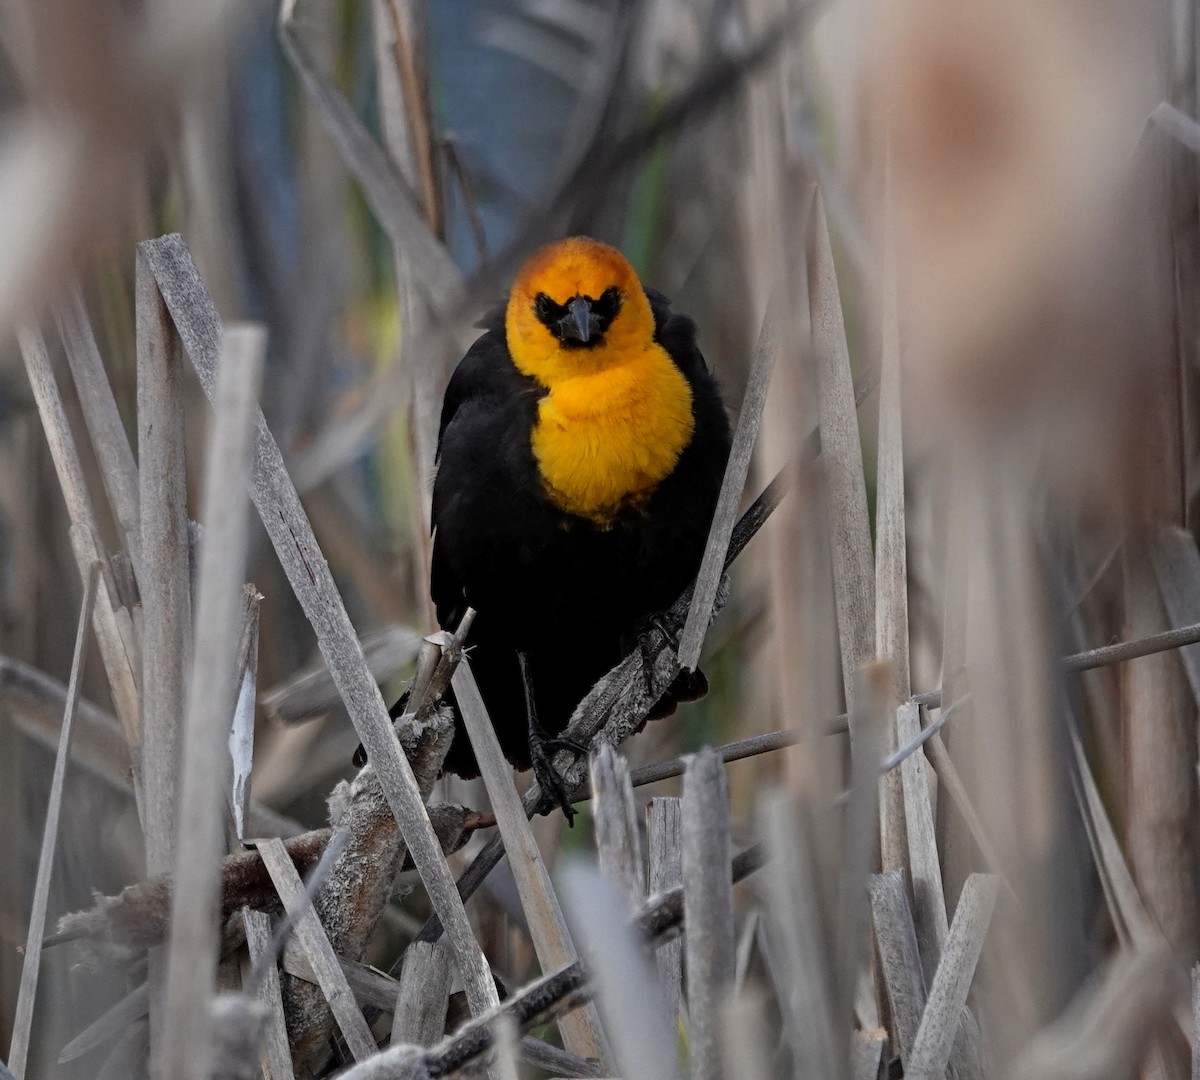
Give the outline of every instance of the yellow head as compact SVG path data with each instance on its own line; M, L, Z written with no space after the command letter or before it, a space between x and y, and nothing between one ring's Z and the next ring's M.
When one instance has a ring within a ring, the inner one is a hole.
M544 246L527 261L513 283L506 311L506 337L515 367L549 388L571 377L598 372L646 349L653 341L655 326L650 306L633 267L621 253L609 246L586 237L573 237Z

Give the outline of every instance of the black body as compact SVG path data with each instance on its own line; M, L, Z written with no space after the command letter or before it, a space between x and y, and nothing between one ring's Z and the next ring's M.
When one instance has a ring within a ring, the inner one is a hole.
M454 631L468 605L478 612L468 640L470 663L505 754L518 769L530 767L527 716L517 650L526 654L539 721L549 735L561 732L587 690L634 646L647 617L671 606L699 569L730 446L730 429L718 389L696 345L694 322L672 312L665 297L646 289L655 318L656 338L687 378L693 394L694 434L673 470L640 507L622 509L608 529L560 510L545 496L531 445L531 432L544 389L513 366L505 339L502 313L482 324L486 329L457 367L444 398L433 499L434 544L431 589L441 627ZM465 778L479 774L473 753L461 723L444 767Z

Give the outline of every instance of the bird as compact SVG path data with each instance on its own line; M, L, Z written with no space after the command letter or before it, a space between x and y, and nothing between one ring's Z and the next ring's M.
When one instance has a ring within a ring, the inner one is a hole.
M575 811L551 755L565 745L578 754L586 751L560 737L575 708L598 680L632 650L697 575L730 450L730 425L717 383L697 345L695 321L673 311L667 297L642 285L633 266L617 249L590 237L574 236L544 245L517 271L506 302L477 325L484 330L457 366L446 389L440 421L432 502L431 595L441 627L453 631L470 607L477 612L465 642L468 660L505 756L518 771L533 768L547 813L559 805L571 824ZM480 774L466 731L459 720L443 769L469 779ZM701 673L680 679L650 714L662 717L708 688Z

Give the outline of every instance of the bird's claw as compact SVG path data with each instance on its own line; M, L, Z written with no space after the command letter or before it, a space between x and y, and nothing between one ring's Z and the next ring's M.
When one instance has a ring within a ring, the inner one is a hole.
M642 661L642 676L648 692L654 690L654 674L660 650L652 636L652 631L657 630L665 640L667 646L678 654L679 644L679 631L669 624L666 613L658 612L645 617L637 639L638 646Z
M534 811L540 815L548 815L556 808L561 808L569 827L573 827L573 821L577 812L572 805L570 795L559 772L554 766L548 749L567 740L548 738L543 742L530 742L531 762L535 779L542 794Z

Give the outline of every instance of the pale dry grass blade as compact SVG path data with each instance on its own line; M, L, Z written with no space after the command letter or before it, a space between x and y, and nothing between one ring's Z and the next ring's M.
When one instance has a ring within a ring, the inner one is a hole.
M274 960L271 938L270 919L265 913L248 908L242 908L242 916L245 928L250 965L262 973L254 990L258 999L268 1012L260 1053L264 1080L294 1080L281 994L279 973ZM243 985L249 988L253 981L250 977L250 970L243 968Z
M599 864L602 872L623 889L632 910L642 903L646 892L638 825L627 760L608 744L602 744L591 757L590 769L595 839Z
M935 827L923 752L918 751L904 760L900 766L904 798L909 860L914 901L914 917L923 969L928 980L932 979L942 954L949 927ZM920 734L920 706L907 702L896 711L896 728L899 741L904 745Z
M755 445L777 352L774 328L768 311L760 330L750 375L703 558L679 646L679 661L684 669L693 670L697 667L720 582L723 577L727 552Z
M689 1050L692 1076L698 1080L721 1080L723 1060L721 1041L722 1012L732 992L734 979L734 930L732 885L724 869L730 858L728 789L724 766L710 748L697 752L689 762L684 778L682 805L682 877L687 931L685 940Z
M452 959L447 941L443 938L436 942L413 941L406 950L399 980L399 987L393 1002L394 1012L390 1040L394 1046L405 1043L428 1047L439 1041L444 1035L448 1000L452 981Z
M236 668L248 542L248 483L252 459L259 385L266 349L265 332L259 327L230 327L224 332L214 405L215 417L205 471L194 649L183 730L179 802L180 831L176 840L171 930L167 959L166 1009L170 1020L165 1026L160 1060L168 1075L194 1080L206 1080L208 1048L214 1036L210 1027L220 929L219 910L220 862L224 849L222 824L224 759L239 691Z
M271 876L286 911L293 922L296 936L307 955L321 988L356 1061L361 1062L377 1053L374 1038L356 1002L315 910L309 902L299 877L281 841L273 839L260 841L257 846Z
M682 878L682 809L680 799L672 797L655 797L650 800L646 813L649 854L648 879L648 894L652 897L670 888L680 885ZM657 947L656 957L659 979L664 991L668 1016L674 1018L679 1016L681 1002L683 941L674 940Z
M893 709L911 696L908 617L907 546L901 394L901 355L895 241L890 212L890 192L885 191L883 319L880 367L878 461L876 474L875 653L891 660ZM905 801L901 775L889 772L881 781L881 863L884 870L909 868L905 828ZM895 751L897 744L896 728L889 723L887 753Z
M150 874L166 873L173 866L176 835L176 797L179 774L180 723L185 709L184 673L189 662L191 646L191 597L183 410L183 357L171 318L143 253L139 251L136 266L137 400L141 530L144 571L139 587L142 599L142 668L141 734L147 864ZM152 993L152 1009L162 999Z
M456 667L452 680L456 698L485 782L520 896L538 959L544 971L556 970L576 960L577 953L523 805L514 783L512 770L504 756L467 660ZM577 1011L562 1019L560 1026L566 1048L582 1057L603 1058L604 1035L587 1011Z
M95 562L87 576L77 631L66 705L63 715L44 827L16 1006L11 1033L8 1066L19 1080L23 1080L29 1051L34 1008L42 955L42 948L51 875L57 842L67 766L70 759L71 739L87 653L88 630L97 593L100 565Z
M837 899L838 940L834 1008L837 1031L848 1030L852 1017L857 1013L870 1030L879 1026L875 993L864 993L870 961L868 878L878 859L880 771L890 718L889 700L892 677L887 660L868 663L856 673L855 705L850 719L851 741L851 777L843 824ZM845 1043L839 1052L844 1056L851 1047Z
M993 876L972 874L964 887L938 967L929 990L928 1000L913 1046L910 1062L905 1074L907 1080L940 1080L947 1066L999 890L999 880Z
M484 1012L497 1002L497 993L487 964L475 940L409 763L400 753L382 697L369 672L358 639L283 462L282 455L259 412L258 441L251 491L256 507L296 595L315 630L320 647L370 759L434 907L448 931L473 1014ZM206 394L214 393L214 373L221 323L182 239L175 235L144 243L140 249L153 264L155 275Z
M812 335L812 346L815 353L823 467L827 487L831 555L844 688L849 711L854 712L855 681L860 665L873 654L875 633L874 567L862 455L849 354L838 283L823 205L818 192L809 220L808 265Z
M99 534L77 447L68 423L58 388L41 335L32 328L18 329L18 342L72 524L71 541L80 570L85 576L93 562L105 560L98 541ZM129 746L133 749L141 745L138 680L140 672L131 619L121 605L109 576L102 572L93 620L99 651L104 664L116 709Z

